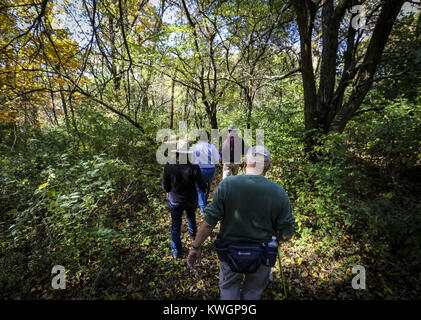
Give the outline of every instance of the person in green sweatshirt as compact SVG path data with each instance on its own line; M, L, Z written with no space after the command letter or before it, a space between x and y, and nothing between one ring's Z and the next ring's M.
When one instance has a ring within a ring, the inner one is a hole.
M216 190L212 201L205 209L204 220L201 225L187 257L187 263L190 268L194 268L196 261L200 261L202 244L211 234L216 224L220 221L220 230L217 239L230 243L252 243L257 244L270 242L273 236L277 235L284 240L288 240L292 237L294 220L292 209L287 195L283 188L278 184L264 177L271 166L271 156L269 151L261 145L249 149L244 160L245 175L229 176L221 182ZM253 273L235 273L227 262L220 260L220 278L219 285L221 293L221 299L237 300L241 299L250 300L256 300L260 298L269 281L271 267L263 264Z

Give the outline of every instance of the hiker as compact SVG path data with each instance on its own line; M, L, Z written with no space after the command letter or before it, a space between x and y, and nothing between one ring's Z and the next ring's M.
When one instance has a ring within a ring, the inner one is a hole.
M228 126L228 135L227 139L223 142L221 151L222 155L223 171L223 180L228 176L233 176L237 175L242 156L247 153L248 146L244 142L238 135L237 128L233 125Z
M192 146L192 150L195 157L194 163L199 165L201 172L203 180L206 184L206 191L201 191L198 185L196 185L197 189L199 206L200 208L200 214L203 214L206 206L212 183L213 179L215 175L215 164L220 163L220 158L217 148L212 144L208 143L209 134L203 130L199 132L200 138L199 142Z
M217 188L212 201L205 209L204 220L201 225L187 257L187 263L190 268L194 268L197 259L200 263L201 253L201 245L211 234L218 221L221 221L219 233L215 244L220 262L220 276L219 285L222 300L259 299L268 283L271 267L275 264L278 251L277 244L272 250L268 244L277 233L278 239L289 240L292 236L294 220L290 203L287 194L280 185L265 178L265 174L271 166L270 153L266 148L259 146L250 148L244 160L245 175L224 178Z
M197 229L195 213L197 209L198 196L196 190L196 183L202 191L206 189L206 185L202 180L202 176L199 166L191 163L187 156L192 153L187 142L181 140L177 142L176 149L170 151L176 154L176 164L171 164L167 163L165 166L162 181L162 188L167 193L168 207L171 214L172 221L171 234L171 248L174 258L178 258L182 254L182 249L180 235L183 211L185 211L188 224L188 229L190 237L194 239Z

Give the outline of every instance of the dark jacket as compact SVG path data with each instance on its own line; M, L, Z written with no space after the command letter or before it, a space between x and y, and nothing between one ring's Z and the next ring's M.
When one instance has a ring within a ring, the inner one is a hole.
M248 147L244 142L239 136L235 134L236 135L230 135L223 143L221 151L221 155L222 163L237 163L241 162L241 157L247 153Z
M182 204L185 205L197 205L198 197L196 187L196 182L201 190L206 190L206 185L202 179L201 171L199 166L194 164L170 164L166 163L162 180L162 187L164 191L169 193L169 197L168 200L174 205Z

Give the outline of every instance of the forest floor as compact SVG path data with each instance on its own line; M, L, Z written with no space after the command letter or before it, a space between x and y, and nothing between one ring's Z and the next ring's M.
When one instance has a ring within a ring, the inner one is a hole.
M83 265L74 266L67 277L66 290L50 290L51 275L47 272L40 275L38 271L29 271L21 281L26 284L17 292L3 292L7 297L24 299L219 299L219 261L212 245L218 231L218 226L214 231L210 239L206 240L203 247L201 264L192 270L187 267L186 256L191 243L184 217L181 236L184 250L183 256L177 260L173 258L170 248L171 217L168 210L164 193L157 188L155 192L146 196L144 200L133 203L127 203L116 210L107 212L107 216L112 222L112 229L124 235L123 240L115 241L106 259L96 259L94 255L102 253L99 247ZM317 225L312 229L295 233L291 241L279 244L282 255L282 265L287 293L286 297L283 292L283 285L278 260L272 271L273 278L261 298L267 300L294 299L395 299L404 297L408 299L417 299L420 288L420 273L415 274L407 271L405 260L399 260L398 256L379 257L378 252L387 251L387 243L365 241L353 234L344 233L341 237L329 235L320 237L316 231ZM354 290L351 283L353 277L352 268L358 264L366 268L366 290ZM151 179L159 180L161 172L153 171ZM204 219L198 212L197 217L198 227ZM291 204L294 210L297 205L292 198ZM101 264L107 260L111 261L109 265Z
M280 249L283 256L282 261L287 297L284 296L282 279L278 261L272 271L273 279L264 292L262 299L272 300L285 299L354 299L393 298L399 296L411 298L419 284L419 275L402 274L401 261L380 260L372 252L372 244L362 242L350 234L345 234L333 244L329 237L321 238L309 233L293 236L292 241L280 243ZM204 244L202 252L202 263L191 271L186 265L186 256L191 243L188 232L185 217L183 221L181 237L184 251L182 257L176 260L172 257L170 246L171 219L165 201L165 193L159 200L160 210L145 214L148 209L144 208L139 212L127 211L127 215L118 216L121 221L130 221L129 226L134 236L133 245L118 253L121 265L113 271L100 274L94 282L94 288L84 285L82 290L87 290L83 298L128 299L219 299L219 262L213 247L213 241L216 237L219 226L216 227L211 237ZM352 288L351 280L356 274L352 274L352 266L363 265L366 269L367 286L365 290L356 290ZM204 219L198 212L197 217L198 227ZM80 282L74 285L75 290L80 287ZM75 295L81 297L80 291Z

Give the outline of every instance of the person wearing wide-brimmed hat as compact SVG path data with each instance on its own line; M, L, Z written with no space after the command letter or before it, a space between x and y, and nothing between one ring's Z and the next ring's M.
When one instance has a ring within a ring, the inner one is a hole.
M170 151L176 154L176 163L172 164L166 163L162 180L162 188L167 193L168 203L168 207L171 213L172 220L171 235L171 247L172 253L175 258L179 257L182 252L182 247L180 237L182 218L183 213L186 212L186 216L190 236L193 240L197 230L195 213L197 209L198 199L196 188L196 183L201 190L205 190L206 186L202 179L201 171L198 165L193 164L189 160L189 155L192 153L187 142L180 140L177 144L175 149Z

